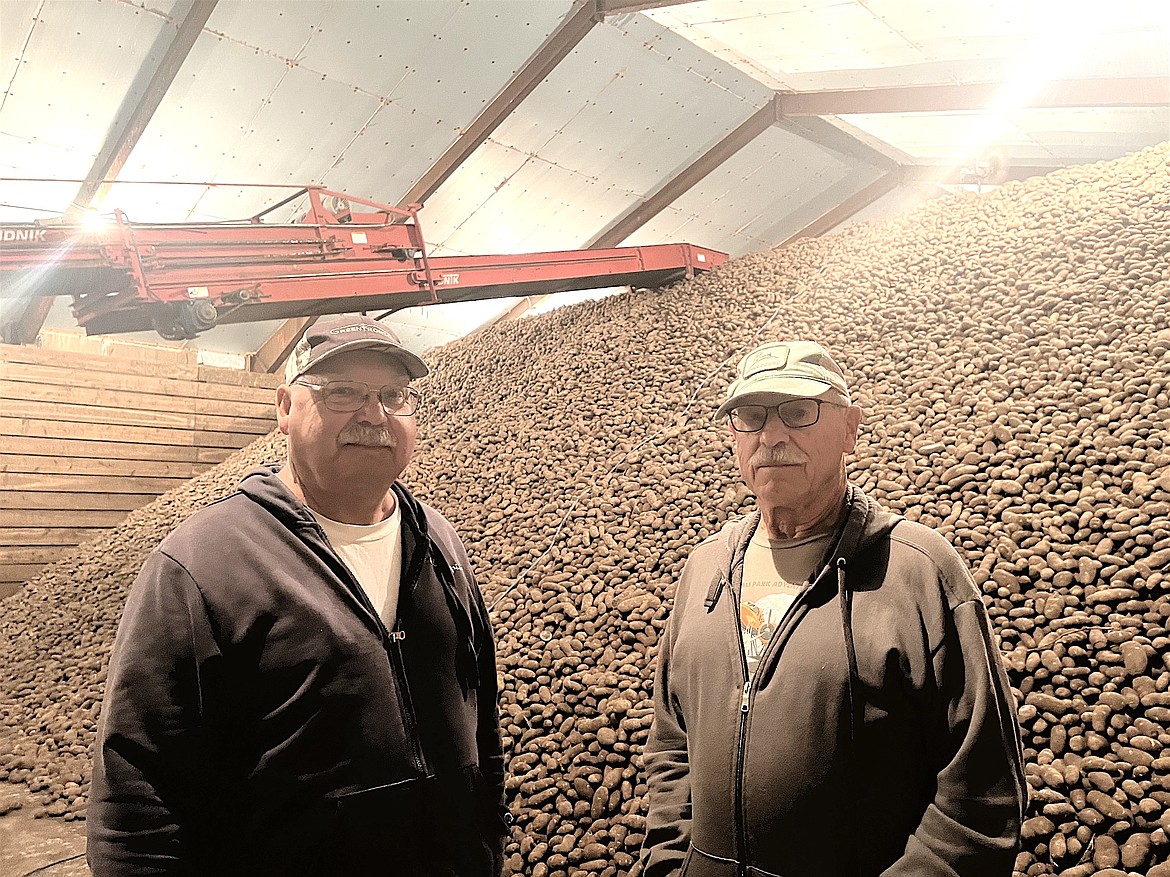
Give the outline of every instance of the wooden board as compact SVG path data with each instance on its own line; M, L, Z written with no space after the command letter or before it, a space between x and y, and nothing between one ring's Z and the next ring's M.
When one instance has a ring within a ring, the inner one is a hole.
M129 513L214 466L275 429L275 389L282 381L278 376L199 364L195 350L145 345L121 348L94 339L69 351L0 344L0 597L12 582L24 582L45 564L118 524ZM101 355L92 348L118 355Z
M0 600L20 590L21 585L32 578L43 568L43 564L14 564L12 565L0 565Z
M0 565L46 564L59 559L66 553L76 546L51 546L17 547L0 546Z
M241 448L258 438L255 434L127 426L46 419L16 418L0 416L0 437L9 435L91 440L103 440L182 445L206 448ZM0 439L0 448L4 440Z
M187 395L169 392L170 387L156 387L156 392L102 389L91 387L15 381L0 379L0 406L6 407L8 403L30 400L140 411L188 412L237 417L271 420L275 411L273 399L267 399L255 402L205 398L198 395Z
M127 512L115 510L80 510L26 509L12 509L0 508L0 527L58 527L63 529L88 528L109 529L125 519Z
M77 392L96 391L110 391L169 395L181 397L215 399L231 402L241 402L272 406L275 399L275 388L266 386L240 386L233 383L209 383L195 380L126 374L81 367L50 366L0 360L0 380L15 383L56 386L73 389Z
M151 376L159 378L191 380L239 387L260 388L274 388L282 382L282 376L255 372L197 364L195 351L186 350L173 362L169 356L163 360L151 360L99 355L81 352L56 350L25 345L6 345L0 353L0 359L11 362L128 374Z
M136 410L71 403L59 403L30 400L8 400L3 403L4 415L9 418L49 420L165 428L193 431L227 432L259 435L268 433L274 425L273 420L241 417L224 417L193 412L175 412L140 409Z
M59 475L28 473L12 473L0 472L0 491L46 491L92 493L117 493L160 494L185 483L190 479L176 478L166 478L72 475Z
M81 529L72 530L61 528L39 527L6 527L0 530L0 546L10 547L19 546L72 546L77 545L93 537L93 531Z
M212 449L162 444L148 444L108 441L77 440L16 435L0 436L0 445L6 453L17 456L28 456L62 458L112 458L123 461L151 461L211 464L221 462L233 453L231 449L220 448Z
M196 463L131 459L102 459L90 457L36 456L0 454L0 473L105 475L162 477L189 480L210 467Z
M125 374L134 374L168 378L198 379L199 365L194 361L193 351L184 351L180 361L150 361L72 351L62 351L28 345L5 345L0 351L0 359L10 362L28 363L53 367L81 368Z
M141 507L156 498L156 494L61 493L43 492L14 491L0 494L0 509L17 509L33 510L42 509L67 511L108 510L125 512Z

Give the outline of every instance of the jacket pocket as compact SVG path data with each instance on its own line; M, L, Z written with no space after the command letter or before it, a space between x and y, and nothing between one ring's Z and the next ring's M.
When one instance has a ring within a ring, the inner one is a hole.
M719 857L704 852L691 843L681 869L680 877L736 877L738 864L735 860Z
M450 873L433 861L436 851L433 843L427 789L430 779L411 779L332 797L329 838L323 847L311 873L325 877L347 877L351 875L383 873L388 865L393 865L393 873L409 877L426 877Z

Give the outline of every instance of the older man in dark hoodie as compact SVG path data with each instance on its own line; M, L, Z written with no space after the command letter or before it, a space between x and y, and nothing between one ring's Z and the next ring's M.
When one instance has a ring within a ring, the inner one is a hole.
M500 872L504 811L494 649L489 621L463 546L449 523L398 481L414 451L419 394L409 383L428 370L384 325L361 316L321 320L307 331L291 357L276 399L279 426L289 440L284 466L263 467L244 478L236 492L187 519L150 555L132 589L115 642L99 730L88 822L88 858L95 877L174 875L273 877L386 874L413 877L493 877Z
M847 480L844 459L854 449L862 412L851 400L844 373L821 346L808 340L765 344L745 356L718 416L727 416L742 477L757 498L758 511L730 522L694 550L678 583L672 615L660 647L654 697L655 720L644 754L650 797L643 861L645 877L683 873L690 877L955 877L1008 877L1012 872L1026 796L1015 706L980 593L951 544L934 531L885 511Z

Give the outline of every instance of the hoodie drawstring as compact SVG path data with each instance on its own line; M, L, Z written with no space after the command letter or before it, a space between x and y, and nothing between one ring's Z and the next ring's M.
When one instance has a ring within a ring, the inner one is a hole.
M854 690L855 683L858 679L858 670L856 652L852 629L852 599L851 592L846 583L846 573L847 559L839 556L836 561L838 593L842 619L842 629L848 666L847 695L849 710L849 742L851 746L855 738L857 721L857 699Z
M859 711L863 708L860 693L854 689L860 685L852 619L852 593L846 582L847 558L842 556L836 559L838 593L842 619L842 630L848 667L846 690L849 713L848 738L845 744L846 750L845 754L848 776L854 776L855 741L857 732L863 718ZM855 845L847 844L847 874L859 874L859 869ZM854 807L852 812L859 813L859 809Z

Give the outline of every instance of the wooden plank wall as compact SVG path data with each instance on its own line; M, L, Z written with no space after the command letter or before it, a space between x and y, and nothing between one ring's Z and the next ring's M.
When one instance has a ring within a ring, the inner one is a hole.
M122 356L78 351L75 342L66 350L0 344L0 599L16 590L45 564L121 521L126 514L218 463L275 426L273 389L281 382L278 376L199 364L196 350L158 347L144 352L127 348Z

